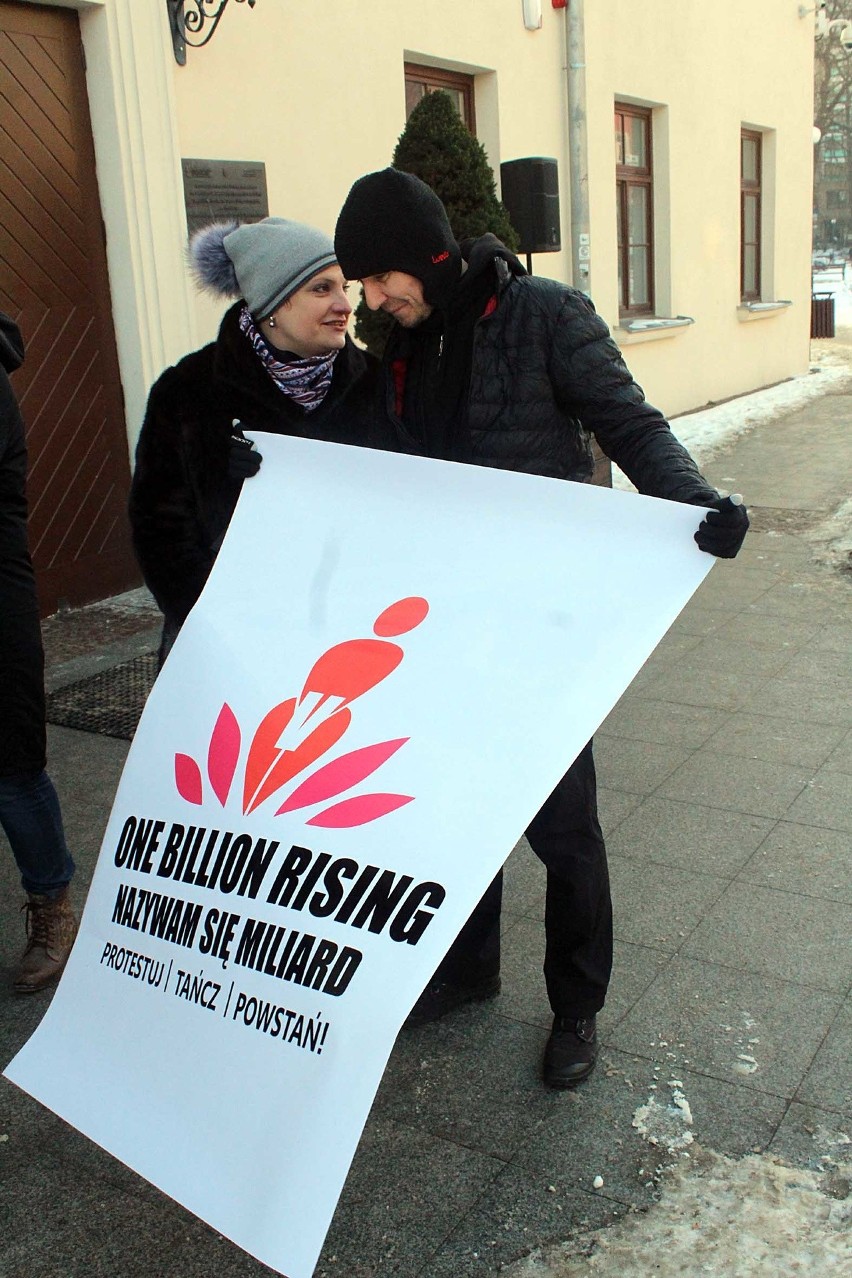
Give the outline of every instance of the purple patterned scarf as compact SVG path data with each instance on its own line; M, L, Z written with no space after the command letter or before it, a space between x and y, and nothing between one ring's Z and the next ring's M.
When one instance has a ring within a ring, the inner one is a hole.
M292 356L286 360L276 357L255 325L247 306L243 306L239 319L240 328L250 341L256 353L279 389L307 412L315 410L322 402L331 384L334 361L339 351L335 350L328 354L311 357Z

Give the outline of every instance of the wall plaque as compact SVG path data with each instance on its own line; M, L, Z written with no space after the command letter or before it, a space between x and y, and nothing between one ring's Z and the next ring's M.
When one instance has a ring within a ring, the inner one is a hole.
M265 167L264 162L198 159L182 159L185 206L189 234L212 222L236 220L242 222L255 222L269 215Z

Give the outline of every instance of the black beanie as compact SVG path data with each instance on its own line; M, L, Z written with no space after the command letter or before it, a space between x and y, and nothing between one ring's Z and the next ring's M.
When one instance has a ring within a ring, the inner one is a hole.
M389 271L399 271L413 276L422 282L424 300L435 307L446 305L461 274L461 253L454 237L442 202L430 187L414 175L389 167L361 178L353 184L338 217L335 234L335 251L339 265L347 279L355 280Z

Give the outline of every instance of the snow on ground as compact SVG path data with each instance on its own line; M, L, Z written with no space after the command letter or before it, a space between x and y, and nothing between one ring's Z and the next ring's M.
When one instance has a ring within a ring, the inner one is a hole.
M645 1212L631 1212L612 1225L535 1253L504 1269L505 1278L700 1278L700 1274L736 1278L791 1278L795 1275L852 1274L852 1142L846 1133L815 1132L815 1153L808 1168L797 1169L765 1153L732 1160L700 1145L695 1132L691 1107L676 1076L662 1081L657 1067L647 1100L634 1111L633 1127L646 1143L669 1154L673 1161L660 1180L659 1197ZM671 421L674 432L701 466L733 439L759 425L796 410L852 379L852 266L845 272L823 272L814 281L815 291L834 293L837 346L818 345L808 374ZM808 536L852 550L852 498ZM747 1017L736 1043L735 1073L752 1073L758 1068L753 1021ZM613 466L613 487L633 489L626 477ZM608 1187L599 1175L589 1185L605 1196Z
M852 377L852 368L840 352L821 352L807 373L771 387L753 392L698 411L671 418L671 428L699 465L703 466L721 449L737 437L758 426L802 407L812 400L841 385ZM818 291L835 292L835 322L838 329L852 326L852 268L847 283L840 272L822 272L815 284ZM613 465L613 488L634 491L633 485L617 467Z
M661 1064L656 1067L647 1102L635 1108L632 1126L645 1143L672 1159L660 1174L656 1198L646 1210L632 1209L613 1225L573 1236L561 1244L537 1250L504 1269L505 1278L688 1278L710 1275L719 1278L787 1278L825 1274L852 1275L852 1141L845 1132L818 1127L810 1131L814 1149L806 1167L796 1168L765 1152L732 1159L701 1145L695 1138L694 1118L680 1078L672 1077L660 1085ZM739 1059L751 1062L758 1039L752 1035ZM590 1187L606 1196L606 1180L599 1174L590 1179ZM756 1025L747 1015L737 1045Z
M821 523L807 531L807 539L817 548L817 552L822 561L832 565L848 568L852 565L852 497L844 502Z
M852 1274L852 1199L849 1195L852 1163L835 1162L829 1155L820 1159L820 1170L794 1169L764 1154L734 1160L694 1145L665 1175L660 1199L642 1214L630 1213L615 1224L544 1251L537 1252L505 1270L506 1278L663 1278L708 1275L736 1278L789 1278L793 1275ZM849 1137L839 1137L849 1147Z

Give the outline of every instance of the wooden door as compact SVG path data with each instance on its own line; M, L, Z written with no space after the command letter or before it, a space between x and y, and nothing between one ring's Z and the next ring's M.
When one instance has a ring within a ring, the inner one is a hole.
M43 616L65 604L80 605L140 584L125 513L130 474L123 396L119 376L79 25L76 11L0 2L0 307L20 324L26 348L25 364L12 378L28 430L30 539Z

